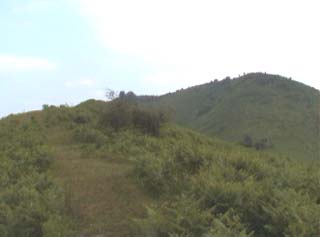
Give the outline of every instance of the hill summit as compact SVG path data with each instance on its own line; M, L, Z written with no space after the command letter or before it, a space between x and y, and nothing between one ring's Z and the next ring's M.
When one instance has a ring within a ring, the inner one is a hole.
M216 136L226 140L251 146L256 149L267 148L296 158L319 158L320 144L320 116L319 112L320 104L320 94L318 90L288 78L264 73L248 73L233 79L229 77L219 81L215 80L208 83L180 90L157 97L143 97L142 102L151 105L170 106L176 113L175 119L178 124L191 128L211 136Z

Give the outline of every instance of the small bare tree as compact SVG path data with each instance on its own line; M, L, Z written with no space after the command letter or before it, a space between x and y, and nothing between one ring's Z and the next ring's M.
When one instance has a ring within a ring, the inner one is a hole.
M106 96L108 100L113 100L117 98L118 98L119 94L119 93L109 88L107 88L106 92Z

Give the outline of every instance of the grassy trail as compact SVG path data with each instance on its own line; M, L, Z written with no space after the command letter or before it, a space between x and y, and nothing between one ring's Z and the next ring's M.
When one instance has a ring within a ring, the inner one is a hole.
M66 193L66 206L68 214L76 221L76 237L104 237L115 236L119 237L128 236L137 236L131 228L132 224L131 218L144 216L145 211L143 205L149 202L148 198L134 182L130 176L130 165L127 163L102 160L103 159L81 157L80 151L74 148L59 146L55 148L55 155L56 159L53 166L53 174L61 184Z

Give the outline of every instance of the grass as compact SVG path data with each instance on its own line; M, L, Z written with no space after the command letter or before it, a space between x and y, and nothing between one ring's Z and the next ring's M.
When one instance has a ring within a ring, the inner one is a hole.
M66 208L67 212L75 222L75 228L76 236L138 236L138 234L132 225L132 218L142 218L145 214L145 209L144 205L150 203L150 199L131 177L131 165L127 162L117 162L113 160L107 160L94 157L83 157L80 147L74 146L55 145L54 150L55 160L52 169L52 173L63 188L66 196Z

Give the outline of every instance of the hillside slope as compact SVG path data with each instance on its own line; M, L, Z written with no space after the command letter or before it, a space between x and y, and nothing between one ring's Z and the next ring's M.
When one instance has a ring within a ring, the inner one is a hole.
M227 78L221 81L216 81L167 94L159 97L142 97L140 100L146 104L158 106L168 106L174 109L176 113L176 122L182 125L212 136L216 136L226 140L241 143L244 137L248 136L254 141L259 141L266 138L274 150L295 157L307 159L320 158L320 95L319 91L303 84L281 76L258 73L250 73L234 79Z
M141 236L152 237L187 236L191 237L206 236L278 237L291 236L307 237L319 235L318 221L320 213L319 174L319 161L300 162L266 152L258 152L217 139L207 137L191 130L168 123L161 111L149 110L119 99L106 104L101 102L89 101L73 108L48 106L42 111L12 116L0 121L0 236L21 237L54 237L58 236L73 237Z

